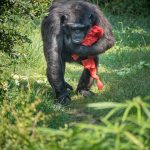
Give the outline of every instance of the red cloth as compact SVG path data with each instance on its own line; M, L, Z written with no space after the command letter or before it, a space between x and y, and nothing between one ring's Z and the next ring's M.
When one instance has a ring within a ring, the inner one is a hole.
M89 30L88 34L85 37L82 42L82 45L86 46L90 46L95 43L102 37L103 37L104 33L103 27L102 29L100 26L95 25ZM103 87L103 83L100 80L97 74L96 66L94 60L94 58L92 56L87 59L83 60L82 59L82 64L84 67L84 68L89 70L91 77L95 79L97 82L97 86L100 91ZM75 61L79 58L79 56L75 54L73 54L72 57Z
M102 37L103 37L104 33L103 27L102 29L100 26L94 25L89 31L87 35L85 37L82 42L82 45L86 46L90 46L95 43Z
M82 61L82 65L83 65L85 69L88 69L92 78L93 78L97 81L97 85L99 91L100 90L103 88L103 84L100 80L98 74L97 76L97 72L95 64L93 57L89 57L89 58Z

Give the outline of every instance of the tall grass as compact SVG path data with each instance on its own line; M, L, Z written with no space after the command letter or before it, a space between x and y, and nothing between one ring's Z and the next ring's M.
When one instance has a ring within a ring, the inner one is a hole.
M89 107L93 107L97 109L111 109L101 120L101 124L85 124L85 123L65 125L65 127L58 130L47 128L43 125L41 126L39 125L46 121L47 116L41 112L37 112L36 109L37 105L41 102L37 99L35 102L28 104L26 102L19 100L20 98L19 96L17 100L15 105L12 103L4 103L1 109L0 120L1 125L0 126L0 143L1 149L33 149L37 150L56 149L60 149L64 150L71 149L75 150L82 149L88 149L97 150L101 149L112 150L131 150L149 150L150 136L149 138L150 130L150 96L142 100L140 97L134 98L133 100L127 101L123 103L109 102L89 104ZM20 107L16 110L17 105Z

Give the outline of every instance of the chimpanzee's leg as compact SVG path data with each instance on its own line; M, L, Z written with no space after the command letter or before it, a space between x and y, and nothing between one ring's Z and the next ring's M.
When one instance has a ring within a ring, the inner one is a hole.
M90 89L94 82L94 80L90 75L90 74L89 70L85 69L84 69L78 84L77 89L76 91L84 96L88 96L92 94L92 91L91 93ZM99 60L98 56L95 56L94 59L94 63L95 61L96 68L98 68Z
M49 82L54 90L56 94L57 101L55 101L62 104L66 104L68 103L70 99L68 95L67 88L66 84L64 80L64 62L60 59L59 58L57 62L56 60L54 65L53 60L52 62L48 62L47 65L47 77ZM55 59L55 57L52 58Z

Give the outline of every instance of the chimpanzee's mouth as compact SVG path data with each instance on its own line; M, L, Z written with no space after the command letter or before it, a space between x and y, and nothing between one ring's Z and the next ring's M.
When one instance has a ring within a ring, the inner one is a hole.
M83 41L80 39L72 39L72 42L75 44L79 44Z
M72 37L72 42L75 44L81 44L81 42L82 42L84 38L84 34L80 34L82 33L78 34L73 34Z

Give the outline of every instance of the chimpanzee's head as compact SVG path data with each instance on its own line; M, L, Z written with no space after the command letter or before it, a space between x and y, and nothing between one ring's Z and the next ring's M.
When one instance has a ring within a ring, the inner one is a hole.
M71 43L76 44L80 44L84 38L91 26L95 24L95 22L96 18L94 13L92 9L91 9L85 5L80 5L77 2L77 4L72 6L75 6L71 8L71 13L65 14L61 16L61 22L63 30L64 38L69 39Z

